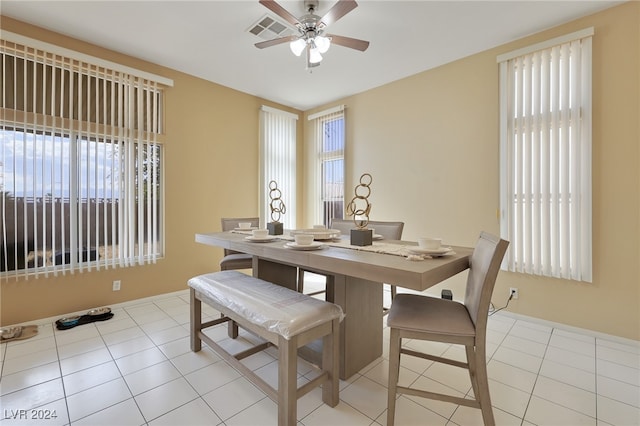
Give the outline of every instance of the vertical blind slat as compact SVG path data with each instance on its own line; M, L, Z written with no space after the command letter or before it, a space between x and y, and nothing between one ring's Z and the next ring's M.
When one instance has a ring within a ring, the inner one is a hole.
M541 189L541 178L540 174L541 160L541 140L540 136L541 124L541 56L539 52L536 52L533 57L532 72L533 70L532 87L532 193L532 235L533 257L532 261L533 273L540 275L541 255L541 213L540 209L541 205L540 195Z
M551 269L551 276L558 277L559 244L560 240L559 235L559 189L558 185L559 179L559 163L557 159L559 158L559 126L558 117L560 109L557 78L559 71L559 61L558 48L554 47L551 51L552 55L552 79L553 77L551 96L552 96L551 111L551 149L552 153L551 168L551 197L552 202L551 211L552 230L551 235L551 250L552 254Z
M47 248L50 244L48 237L48 235L50 228L47 223L50 215L48 215L48 210L53 211L52 206L52 202L53 196L49 197L47 193L51 194L51 186L48 191L44 184L41 188L42 208L42 247L41 245L42 256L36 256L36 267L41 268L45 266L42 262L44 262L46 256ZM43 181L48 181L47 176L47 166L44 153L50 152L49 146L51 146L50 137L43 138L43 153L41 163ZM48 81L47 74L48 67L43 67L43 92L46 93L53 90L47 84ZM41 96L42 108L43 114L47 109L47 96ZM48 276L48 272L45 268L45 277ZM46 133L48 137L51 133L47 131ZM52 86L53 84L53 78L50 79Z
M540 275L550 275L551 271L550 266L551 260L550 241L551 243L550 216L550 193L549 189L550 181L550 140L549 136L550 120L549 108L550 102L550 86L551 76L549 56L548 50L541 52L541 84L540 88L541 100L541 116L540 129L541 141L540 164L540 183L541 203L540 210L541 214L540 245L541 245L540 270Z
M581 219L581 211L580 204L581 192L579 186L579 178L581 175L581 146L578 142L582 138L580 126L571 126L569 149L571 160L571 166L576 169L574 173L576 177L570 180L569 185L572 196L570 214L570 223L580 223ZM582 77L578 64L582 64L581 55L581 49L579 49L579 42L572 42L570 45L571 52L570 75L569 81L581 81ZM582 103L581 94L581 90L570 90L570 105L569 119L571 123L577 123L580 121L579 114L579 107ZM582 269L581 260L581 256L571 256L569 259L570 262L569 269L571 279L579 279L580 275L579 271ZM580 252L580 232L576 231L571 232L570 239L570 252Z
M570 87L569 74L569 56L568 45L564 44L561 48L560 76L561 110L560 116L561 122L561 134L560 138L561 150L561 162L560 167L561 177L561 201L560 205L561 213L561 231L560 235L563 242L561 249L560 262L561 260L560 272L562 278L570 278L570 273L569 269L570 265L569 258L570 230L569 202L570 192L569 182L570 160L568 147L569 143L569 129L570 125L569 120L570 109L569 100Z

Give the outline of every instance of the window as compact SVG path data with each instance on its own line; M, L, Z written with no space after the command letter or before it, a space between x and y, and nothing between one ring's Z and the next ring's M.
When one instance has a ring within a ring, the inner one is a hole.
M163 89L159 82L107 67L116 64L88 62L91 58L47 44L13 35L21 42L10 41L12 34L4 32L0 47L1 86L0 94L0 269L3 275L54 274L104 268L130 266L154 261L163 253L162 224L162 176L163 150L161 145Z
M270 195L274 198L280 196L286 210L279 218L285 229L296 229L296 223L296 129L298 116L291 113L262 105L260 113L261 129L260 134L260 153L261 165L259 199L261 215L261 223L265 224L272 221L270 205L271 201ZM271 192L269 184L272 180L276 182L278 191ZM277 215L274 219L278 219Z
M344 215L344 183L345 165L344 161L345 141L345 125L344 106L339 107L309 116L309 120L313 121L313 132L316 160L314 178L314 189L317 194L313 197L315 204L314 223L330 226L332 218L342 219Z
M501 109L501 235L511 242L505 261L508 270L526 273L591 282L591 260L591 38L592 28L500 57Z

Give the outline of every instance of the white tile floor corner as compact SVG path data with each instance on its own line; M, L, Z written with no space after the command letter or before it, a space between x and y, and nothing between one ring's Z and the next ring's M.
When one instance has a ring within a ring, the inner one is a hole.
M0 426L17 425L206 425L277 425L277 406L268 397L207 347L197 354L190 351L188 337L189 307L187 290L113 306L114 317L109 321L93 323L62 331L56 330L52 319L37 321L39 332L34 338L0 344ZM499 313L490 318L488 334L488 369L494 414L498 425L640 425L640 345L635 342L560 327ZM388 331L385 327L383 356L341 384L340 404L332 409L322 403L320 390L316 389L298 401L299 426L328 425L386 425ZM396 425L482 425L482 419L478 410L402 395L397 404ZM402 357L401 382L460 395L468 394L471 388L464 370ZM246 364L272 384L276 378L276 351L270 350L245 359ZM456 346L408 341L408 345L463 358L465 352ZM308 380L318 371L301 359L298 366L299 384ZM243 332L237 341L227 340L223 342L226 347L244 348L253 337ZM210 332L217 339L226 339L226 328L222 326ZM217 313L205 306L205 313L213 317ZM311 292L313 280L311 276L305 283Z

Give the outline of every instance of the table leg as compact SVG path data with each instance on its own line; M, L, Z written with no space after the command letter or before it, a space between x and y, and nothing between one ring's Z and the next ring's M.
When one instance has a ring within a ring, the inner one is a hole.
M259 258L254 256L253 261L253 276L275 284L283 286L293 290L297 290L297 267L274 262Z
M347 276L337 275L333 277L334 291L334 302L342 307L346 316L341 325L340 354L340 379L347 379L378 358L382 355L382 320L383 287L381 283Z

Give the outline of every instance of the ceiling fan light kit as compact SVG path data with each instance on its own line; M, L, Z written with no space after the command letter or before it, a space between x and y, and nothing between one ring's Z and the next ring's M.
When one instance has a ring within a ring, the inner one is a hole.
M324 35L324 31L327 26L341 18L358 6L355 0L340 0L322 17L314 14L318 4L318 0L305 0L304 3L307 14L298 19L281 6L274 0L258 0L261 4L298 29L299 35L291 35L257 43L254 45L260 49L288 42L291 50L296 56L301 56L306 50L307 69L317 67L323 59L322 55L328 51L332 43L357 50L364 51L368 48L370 42L347 37L328 34Z

